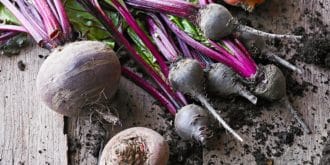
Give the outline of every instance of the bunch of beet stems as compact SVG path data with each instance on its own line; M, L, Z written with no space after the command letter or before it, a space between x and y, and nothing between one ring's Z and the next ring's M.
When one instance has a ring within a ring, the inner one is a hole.
M164 81L161 76L157 74L157 72L141 58L130 44L120 32L116 28L109 18L102 9L96 0L81 0L79 1L82 5L86 9L99 19L112 34L115 39L126 47L128 51L135 59L146 71L156 82L161 89L164 88L163 86L169 87L165 79ZM123 15L127 23L135 32L137 34L152 53L158 51L157 49L148 38L147 36L139 26L135 20L126 7L119 2L115 0L113 0L112 3L117 10ZM242 138L228 126L226 122L217 114L213 108L211 109L214 112L210 114L214 115L222 125L238 139L242 142ZM183 97L176 97L179 100L174 100L176 96L174 92L170 91L175 95L171 95L173 96L167 94L167 98L172 97L174 98L170 99L174 105L173 100L178 102ZM160 63L164 63L165 65L160 64L161 67L166 67L165 60L160 57L155 58L159 64L159 59L162 60ZM210 109L210 106L204 97L201 101ZM168 74L165 69L162 69L165 78ZM188 104L185 101L185 104L181 104L181 106ZM181 107L179 106L178 105L177 109ZM172 90L171 88L168 89ZM123 72L126 73L128 72Z
M221 39L222 44L218 44L216 41L208 40L215 49L211 49L204 45L198 42L192 38L178 27L167 15L161 13L161 16L171 30L183 41L203 54L214 60L225 64L233 69L237 73L242 77L251 82L252 82L256 79L258 69L248 52L240 41L236 39ZM135 0L125 1L132 6L132 3L134 7L138 6L138 8L145 9L153 11L157 11L160 6L164 7L162 2L150 0L145 1ZM293 108L290 102L285 98L284 103L293 115L295 119L299 122L306 132L310 132L307 126L299 116L297 112ZM267 37L274 38L281 38L292 37L299 40L300 36L284 35L278 35L266 33L259 33ZM286 67L299 72L299 69L287 62L282 59L277 58L279 63L283 65L288 64ZM166 11L160 10L160 12L168 13L170 10L174 12L179 7L174 4L182 1L168 0L163 3L165 4L166 2L173 3L172 6L178 7L172 10L170 8ZM230 54L222 45L225 45L227 49L231 47L231 52L234 52L235 55ZM145 5L149 5L152 4L149 8L145 8ZM200 5L205 5L203 1ZM134 3L138 1L138 5ZM189 3L184 2L183 4L187 4ZM183 18L185 16L179 15ZM140 3L143 1L146 3ZM166 7L172 7L170 5ZM235 47L238 48L240 49L235 49ZM189 4L191 6L193 4ZM159 3L161 4L154 4ZM243 54L239 53L242 52Z
M160 75L157 71L146 62L137 52L125 37L118 29L114 24L110 18L106 13L101 7L97 0L77 0L86 10L97 18L105 27L112 35L115 40L123 45L131 56L150 77L154 80L161 92L160 94L158 90L146 90L151 92L153 96L157 95L163 98L165 98L168 100L162 100L162 104L173 114L175 114L177 109L187 104L187 102L182 94L174 92L164 77L166 75L168 74L168 68L165 63L159 62L161 67L163 67L162 71L164 76ZM129 74L129 70L123 68L123 74L134 78L133 74ZM151 85L145 83L146 87L143 89L151 89ZM160 60L162 57L159 55L156 60ZM155 47L154 51L158 51ZM162 96L167 96L163 97Z
M0 1L17 19L22 25L0 25L0 30L4 32L2 34L0 37L2 39L7 39L15 35L20 32L28 33L37 42L39 46L50 50L62 44L71 39L72 35L72 30L68 18L61 0L45 1L47 0L31 0L33 1L19 0L12 1L8 0L0 0Z
M166 64L165 60L163 58L159 57L157 59L157 56L161 56L157 49L153 44L152 42L147 36L142 29L138 24L126 7L116 0L111 1L113 5L125 19L128 24L135 32L140 38L146 46L155 57L157 61L158 62L163 61L160 63ZM196 97L211 113L224 127L226 129L231 133L238 139L242 142L242 138L227 124L213 108L202 94L200 94ZM176 57L179 55L174 52L174 47L172 47L172 56ZM168 47L169 51L171 49L170 45L171 45L170 41L168 41L166 46L170 46ZM151 24L152 26L152 20L150 17L148 20ZM167 78L168 72L167 74L163 71L164 74ZM165 66L160 64L160 68ZM164 53L162 54L166 53L168 52L162 52ZM255 64L252 66L256 66ZM172 62L174 61L169 61Z
M228 10L221 6L211 5L208 9L207 4L216 4L211 0L203 0L199 1L199 5L184 1L180 0L166 0L162 1L156 0L126 0L125 2L129 5L135 8L160 13L169 14L183 18L185 18L192 22L200 28L203 32L206 37L213 40L219 40L222 38L232 34L236 34L242 38L258 38L275 39L273 38L282 39L291 39L296 41L302 38L301 36L276 34L267 33L244 25L239 24L238 22L231 14ZM267 52L267 58L280 64L296 72L301 73L300 69L283 59L273 53Z

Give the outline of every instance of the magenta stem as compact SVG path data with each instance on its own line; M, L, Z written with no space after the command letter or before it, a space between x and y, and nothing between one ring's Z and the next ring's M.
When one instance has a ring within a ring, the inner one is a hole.
M253 73L239 62L238 62L236 57L235 56L228 53L224 48L220 46L216 43L216 45L213 41L209 41L221 52L218 52L200 43L192 38L178 27L171 21L170 21L168 17L162 14L161 15L162 17L172 31L180 38L189 45L195 49L199 51L208 57L216 61L223 63L228 66L232 68L232 69L243 77L245 78L249 78L253 77L256 73L256 72ZM254 63L250 65L256 65Z
M38 44L42 45L43 43L41 42L45 39L42 35L38 29L31 24L24 16L15 6L16 5L12 4L9 0L0 0L1 3L17 18L26 29L29 33L35 40Z
M124 17L126 21L131 27L143 42L153 55L156 59L160 67L160 68L165 76L166 77L168 76L169 72L169 70L163 58L155 46L147 36L144 32L139 26L129 11L116 0L111 0L113 4L120 14Z
M22 26L14 25L0 24L0 31L10 31L23 32L27 32L27 30Z
M195 20L199 9L199 6L197 6L191 3L185 1L179 0L126 0L125 3L136 8L155 12L164 13L186 18L191 20Z
M178 59L179 55L179 54L176 47L174 47L174 45L173 41L171 41L169 36L162 25L155 22L157 18L156 16L154 17L147 17L147 21L149 29L149 31L158 48L162 53L165 58L170 62L173 62Z
M135 73L129 70L128 68L122 67L122 74L127 78L132 80L133 82L146 91L162 104L172 115L175 115L177 110L176 109L172 103L156 89L149 83L144 79L139 76Z
M61 33L61 28L60 30L59 24L54 14L51 10L46 0L33 0L34 3L43 20L48 36L50 39L54 39L58 37Z
M62 28L64 36L67 39L71 39L72 35L72 30L67 13L66 12L63 4L61 0L53 0L55 7L57 11L57 13L59 17L59 22Z
M20 11L33 26L38 30L41 35L42 33L43 38L47 38L47 36L44 25L43 24L42 20L39 14L36 10L34 6L32 5L26 4L28 3L23 0L16 0L16 2L20 9Z
M0 42L3 42L19 34L19 32L15 31L11 31L9 32L5 32L0 35Z

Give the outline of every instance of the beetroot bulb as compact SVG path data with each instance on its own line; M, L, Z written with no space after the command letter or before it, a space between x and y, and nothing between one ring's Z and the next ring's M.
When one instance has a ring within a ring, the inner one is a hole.
M166 165L169 158L169 148L168 144L162 136L158 133L151 129L142 127L134 127L122 131L117 134L109 140L102 152L100 160L99 165L110 165L114 164L123 165L129 164L136 165L144 164L153 165Z
M186 139L191 139L196 141L204 145L206 145L208 141L213 135L213 131L209 128L211 124L211 121L208 113L201 107L192 103L181 108L176 114L174 123L176 132L181 138Z
M209 93L212 93L218 96L225 97L232 95L239 95L249 100L251 103L256 104L257 102L257 97L255 96L240 82L239 77L232 69L225 65L221 63L213 63L207 71L207 89Z
M48 107L57 112L66 116L75 116L80 114L82 109L86 106L94 104L100 104L107 99L110 99L115 93L118 87L121 73L120 64L115 52L105 44L97 41L80 41L78 42L70 43L62 47L56 48L45 61L40 68L37 78L37 91L41 99Z
M206 38L213 40L219 40L225 37L235 33L242 33L255 35L270 39L278 38L283 39L293 39L295 40L303 38L301 36L287 35L283 35L273 34L257 30L253 28L243 25L239 24L237 20L232 15L225 7L219 4L214 3L210 3L202 6L188 2L180 0L168 0L164 1L154 0L126 0L125 2L129 5L136 8L150 11L168 14L188 19L200 28Z
M259 82L252 88L254 88L253 92L259 97L263 98L272 102L276 102L280 104L290 111L290 112L293 116L303 128L306 133L310 133L311 131L302 119L299 114L292 106L288 99L287 95L286 94L286 80L283 73L282 72L277 66L273 65L269 65L261 66L259 72L259 76L263 77L261 78L263 79L257 80Z
M208 101L204 93L204 82L205 82L203 69L200 64L196 60L188 59L183 59L179 61L175 63L174 63L170 70L169 76L169 80L173 87L175 89L185 94L187 94L201 102L212 116L227 130L237 139L240 141L244 140L230 127L216 111Z
M83 113L82 109L92 109L105 115L104 118L109 119L104 110L109 110L107 105L109 99L113 96L117 89L121 73L120 64L118 59L114 51L104 43L97 41L79 41L73 42L73 30L63 4L61 0L48 1L38 0L34 0L33 3L27 1L21 0L12 1L8 0L0 0L0 1L17 19L20 23L19 27L26 30L24 32L32 36L39 46L47 49L51 51L50 56L45 60L40 69L36 80L37 92L42 102L51 109L65 116L75 116Z

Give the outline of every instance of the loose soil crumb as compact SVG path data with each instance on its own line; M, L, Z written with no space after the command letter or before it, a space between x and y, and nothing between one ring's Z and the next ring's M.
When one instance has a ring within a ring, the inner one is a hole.
M330 41L330 37L325 37L318 35L319 36L311 35L311 36L307 36L304 40L303 47L302 45L299 49L298 47L298 53L293 57L295 58L309 64L313 64L317 65L330 67Z
M23 63L23 61L18 61L18 63L17 64L20 71L25 71L26 67L26 64Z

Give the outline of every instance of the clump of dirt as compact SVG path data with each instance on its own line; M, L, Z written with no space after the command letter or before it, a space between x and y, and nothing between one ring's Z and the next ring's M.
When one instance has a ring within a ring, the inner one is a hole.
M230 104L223 104L219 102L215 102L223 105L215 105L216 107L220 107L219 109L223 111L223 113L222 111L224 117L227 118L228 124L234 129L238 129L245 125L249 126L253 126L254 124L253 119L261 115L262 112L261 112L260 108L266 104L268 104L264 102L259 105L261 106L256 106L247 101L243 98L235 98L230 101Z
M324 24L322 20L321 21L322 17L321 13L318 12L312 13L307 8L304 12L304 17L306 17L310 23L310 25L309 30L314 32L310 33L307 33L305 29L302 27L298 27L292 32L295 34L304 36L300 45L295 47L297 49L297 53L293 56L291 61L295 61L297 60L302 61L308 64L313 64L318 65L324 67L330 67L330 37L328 34L328 25Z
M316 35L305 36L307 37L304 40L303 46L302 46L298 48L298 52L295 56L297 59L309 64L313 64L323 66L330 67L330 37L324 37L319 35L315 36Z
M19 60L17 64L20 71L25 71L26 67L26 65L27 64L23 63L24 62L20 60L20 62Z

